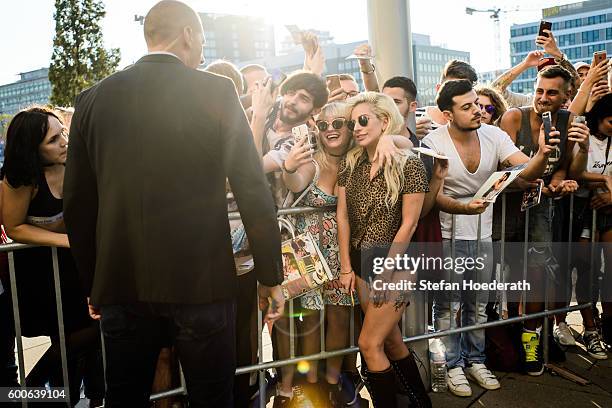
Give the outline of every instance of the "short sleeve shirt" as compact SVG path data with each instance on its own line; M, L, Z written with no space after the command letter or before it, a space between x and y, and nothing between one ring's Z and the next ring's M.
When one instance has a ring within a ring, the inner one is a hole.
M369 161L365 151L358 160L352 172L347 166L345 159L339 165L338 185L345 188L348 215L351 232L350 242L353 249L368 248L386 245L392 243L401 224L402 216L402 194L423 193L428 191L428 184L426 171L422 162L417 156L410 154L407 158L403 168L404 180L400 189L401 194L394 206L388 207L386 201L388 191L382 169L370 181L370 173L372 165Z

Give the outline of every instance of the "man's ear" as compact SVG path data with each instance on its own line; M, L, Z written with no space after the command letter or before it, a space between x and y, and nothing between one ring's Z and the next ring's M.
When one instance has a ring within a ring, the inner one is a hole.
M442 113L444 117L448 122L452 122L454 117L452 112L447 110L443 110Z
M442 84L438 83L435 88L436 89L436 93L438 93L440 88L441 88Z
M183 39L186 44L190 44L192 42L194 33L193 32L192 28L189 26L185 26L183 30Z
M409 103L409 112L416 112L417 106L417 102L415 101L413 101Z

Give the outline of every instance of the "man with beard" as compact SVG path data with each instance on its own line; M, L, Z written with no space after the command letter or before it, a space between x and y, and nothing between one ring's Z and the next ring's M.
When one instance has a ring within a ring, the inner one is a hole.
M444 255L454 257L455 271L447 269L443 275L445 282L487 283L491 278L493 254L492 241L492 210L483 199L472 199L475 194L500 165L505 168L521 164L529 163L521 175L529 181L538 178L544 171L548 156L553 148L545 144L543 133L539 135L540 149L532 159L519 151L507 134L496 127L481 123L481 112L478 102L478 97L470 80L452 80L444 83L440 89L436 102L447 123L425 137L423 141L432 148L448 157L449 165L448 174L437 197L437 204L440 209ZM499 389L500 383L485 365L485 338L484 329L442 337L445 344L448 371L447 382L450 391L457 396L470 396L472 392L464 372L482 387L489 390ZM439 331L457 327L457 311L461 310L461 327L484 323L488 319L485 310L488 299L487 290L473 291L435 291L433 307L434 328ZM461 271L459 261L465 261ZM451 240L454 236L454 248L451 247Z
M251 125L256 146L264 161L264 172L269 173L274 172L270 177L275 200L278 206L282 206L287 191L282 182L280 173L288 150L283 148L283 143L293 142L292 128L306 123L314 117L328 100L328 92L325 80L312 72L299 71L290 75L280 86L280 99L276 102L275 93L270 80L264 83L259 82L253 94L253 117Z
M556 229L563 226L562 207L553 198L568 194L577 188L577 183L573 180L566 180L568 174L580 174L585 168L588 150L588 139L584 137L578 127L571 125L572 117L571 113L561 108L569 96L568 92L573 76L561 66L553 65L542 70L538 73L532 105L508 110L501 119L500 128L509 134L515 144L525 155L530 156L539 152L537 141L542 132L543 126L542 114L550 111L552 125L558 134L559 142L549 156L542 178L546 187L542 191L543 198L541 204L529 210L529 240L528 274L531 285L524 311L528 314L544 311L543 293L544 279L553 273L559 274L559 265L554 256L551 243L562 239L562 231ZM522 340L525 351L525 367L528 374L539 375L543 374L542 351L539 335L536 331L542 319L525 321ZM522 242L524 238L525 213L519 212L522 192L507 194L507 207L510 212L506 217L506 242ZM513 261L523 257L508 257L513 278L522 276L523 265ZM518 314L518 294L508 293L513 301L509 303L509 315L514 316ZM580 148L572 154L575 142L579 142ZM555 218L550 217L554 212Z

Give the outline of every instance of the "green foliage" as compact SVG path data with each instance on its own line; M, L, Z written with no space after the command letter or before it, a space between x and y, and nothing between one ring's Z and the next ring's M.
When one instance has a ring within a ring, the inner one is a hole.
M56 32L53 45L53 53L49 73L49 78L52 84L51 104L59 106L71 106L79 93L115 71L119 63L120 57L119 49L104 49L100 20L105 16L104 4L99 0L56 0L54 17L56 22Z

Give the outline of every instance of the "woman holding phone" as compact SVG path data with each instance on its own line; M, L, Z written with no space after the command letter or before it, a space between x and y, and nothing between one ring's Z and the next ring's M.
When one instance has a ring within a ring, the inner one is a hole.
M302 138L294 144L288 154L283 166L283 180L288 189L297 194L307 189L307 193L297 205L303 206L318 207L336 206L337 202L338 184L338 165L354 144L351 132L347 126L349 115L349 105L344 102L331 102L323 107L315 122L316 128L316 151L308 142L308 138ZM336 279L325 285L322 289L313 291L300 297L300 305L303 312L303 325L304 355L319 353L320 337L320 327L319 310L325 309L327 325L325 350L332 351L349 346L350 307L358 302L354 294L343 287L339 279L340 265L338 251L338 246L336 212L333 208L328 211L296 217L296 233L311 232ZM346 399L354 399L354 395L342 395L339 385L343 356L328 358L326 365L326 395L332 404L351 403ZM389 134L384 136L377 147L376 159L385 158L389 161L398 148L405 149L412 146L409 140L403 136ZM311 363L307 377L310 384L317 381L316 361Z
M378 274L374 272L373 266L376 262L374 254L392 258L405 253L417 225L428 186L427 175L423 164L417 156L410 153L398 154L384 167L373 161L377 146L383 135L400 133L403 129L404 122L392 99L380 93L366 92L350 100L350 118L348 125L356 144L339 165L337 220L341 270L339 279L348 290L356 289L365 318L359 338L359 347L367 365L365 381L375 407L395 407L397 403L396 396L396 377L400 387L400 391L407 394L415 407L430 407L431 403L425 389L413 356L403 342L398 323L406 306L404 291L386 291L383 284L410 276L391 267Z

